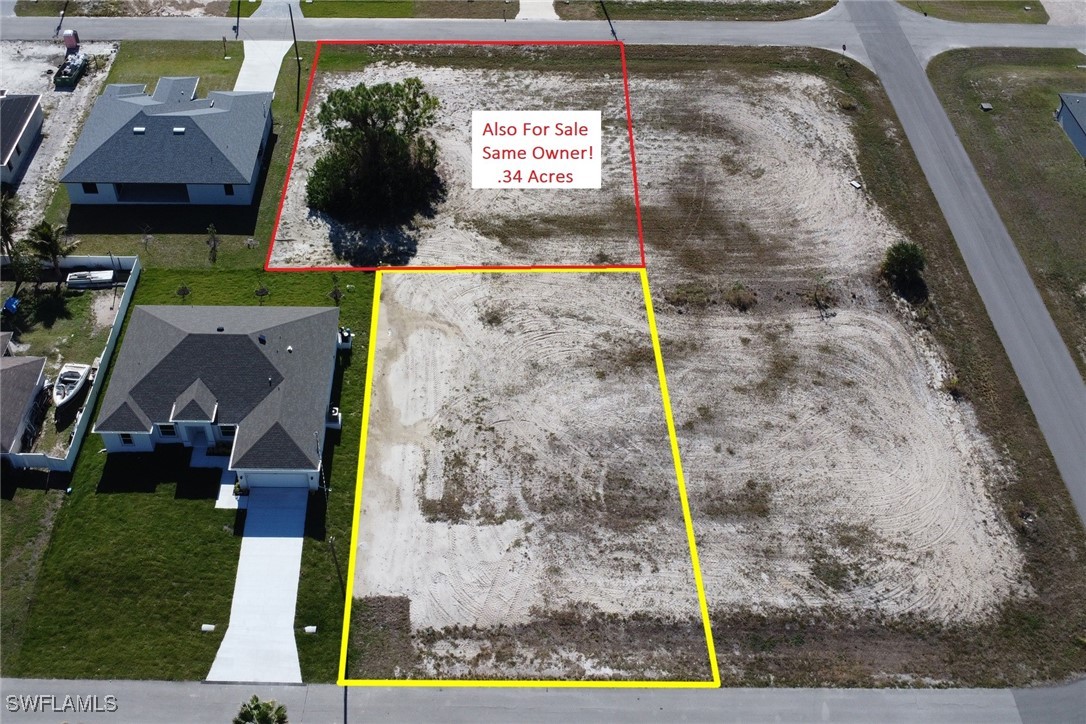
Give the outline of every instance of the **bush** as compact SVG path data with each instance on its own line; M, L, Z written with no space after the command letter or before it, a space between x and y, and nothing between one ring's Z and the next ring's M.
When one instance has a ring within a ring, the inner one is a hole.
M919 245L911 242L898 242L887 249L881 268L881 274L896 292L910 302L921 301L927 297L927 287L922 275L925 268L926 260L923 250Z
M444 193L437 172L437 145L422 133L435 122L438 100L425 92L419 78L409 78L401 82L334 90L321 105L317 118L330 149L316 163L307 184L307 202L310 207L326 212L339 220L363 227L407 224L419 213L428 213Z
M756 305L757 301L756 294L747 289L743 284L736 282L724 295L724 301L738 311L743 312L748 311Z

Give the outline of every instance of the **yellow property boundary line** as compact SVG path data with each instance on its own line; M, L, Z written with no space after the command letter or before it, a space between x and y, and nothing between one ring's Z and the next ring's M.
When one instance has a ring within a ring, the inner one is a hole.
M340 661L337 684L341 686L442 687L621 688L669 688L673 689L718 688L721 684L710 620L670 399L647 273L646 269L610 268L585 268L581 269L461 270L393 269L376 271L370 329L355 499L348 573L349 588L346 596L342 632ZM357 550L376 346L383 274L531 274L554 273L639 273L641 283L675 472L687 537L712 676L711 680L686 681L520 680L346 679L346 665L357 558Z

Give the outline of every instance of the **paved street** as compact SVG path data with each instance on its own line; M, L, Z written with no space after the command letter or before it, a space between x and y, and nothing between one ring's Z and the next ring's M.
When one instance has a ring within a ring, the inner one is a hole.
M922 70L932 56L953 47L1086 47L1086 28L1024 25L967 25L924 18L889 0L846 0L818 18L785 22L622 22L617 25L619 37L628 43L807 46L841 50L877 71L885 86L1028 397L1082 519L1086 513L1086 388L1005 228ZM1086 721L1086 681L1069 686L1034 690L738 690L350 689L346 707L348 721L742 721L972 721L999 722ZM245 686L192 683L3 681L4 721L220 721L253 692L287 703L293 721L343 721L344 691L334 686ZM299 39L610 39L607 23L593 22L418 20L296 20ZM232 35L233 20L214 18L72 18L64 27L77 27L83 40L118 40L138 38L215 40ZM117 696L118 712L86 715L15 713L8 695L37 695L74 695ZM0 39L51 39L57 27L57 18L3 18ZM276 17L242 19L240 38L247 40L282 40L290 37L289 21Z
M889 0L843 0L842 4L851 15L940 206L1047 441L1081 520L1086 521L1086 386L1006 228L985 189L899 23L902 8Z
M263 699L273 698L286 705L291 723L328 722L529 722L737 722L746 721L819 722L983 722L987 724L1050 722L1081 722L1086 708L1086 682L1056 688L1026 691L1004 690L930 690L738 689L678 690L447 688L349 688L344 715L344 689L330 685L280 686L169 682L17 680L0 681L5 705L4 724L56 722L60 721L170 723L226 721L254 692ZM13 712L11 696L53 695L59 708L67 696L95 697L103 709L108 695L116 696L116 712L74 715Z
M859 46L859 36L845 8L840 5L815 18L782 22L623 21L616 25L620 39L632 44L749 45L806 46L840 50L842 45L850 46L848 54L869 65ZM504 23L499 20L295 19L299 40L346 39L602 40L612 39L606 22L593 21L564 22L542 21ZM903 29L924 63L937 53L953 47L1058 47L1073 48L1086 46L1086 30L1074 27L1038 25L969 25L939 21L897 7ZM83 40L117 40L147 38L190 40L217 40L224 36L233 37L233 18L69 18L64 25L77 28ZM6 18L0 28L0 39L51 39L57 27L57 18ZM242 20L240 38L250 40L282 40L290 37L290 21L284 17L255 17Z

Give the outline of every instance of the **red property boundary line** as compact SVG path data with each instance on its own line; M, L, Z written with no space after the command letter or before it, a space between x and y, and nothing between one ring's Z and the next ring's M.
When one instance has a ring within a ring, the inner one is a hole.
M609 268L614 269L641 269L646 267L646 257L634 139L634 134L625 46L622 41L564 40L541 41L499 40L492 41L464 40L318 40L284 182L264 266L264 271L283 272L375 271L379 269L417 269L439 271L468 270L548 270ZM640 264L597 264L501 265L471 265L382 267L368 266L325 266L293 267L271 266L271 258L292 173L303 124L309 109L310 96L318 67L322 46L331 45L450 45L473 46L617 46L619 50L632 172L634 202Z

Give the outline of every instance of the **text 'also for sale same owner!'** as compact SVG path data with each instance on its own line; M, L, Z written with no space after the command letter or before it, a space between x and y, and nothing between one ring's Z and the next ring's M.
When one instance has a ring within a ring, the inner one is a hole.
M568 188L601 189L601 111L487 111L477 110L472 112L472 189L534 188Z

